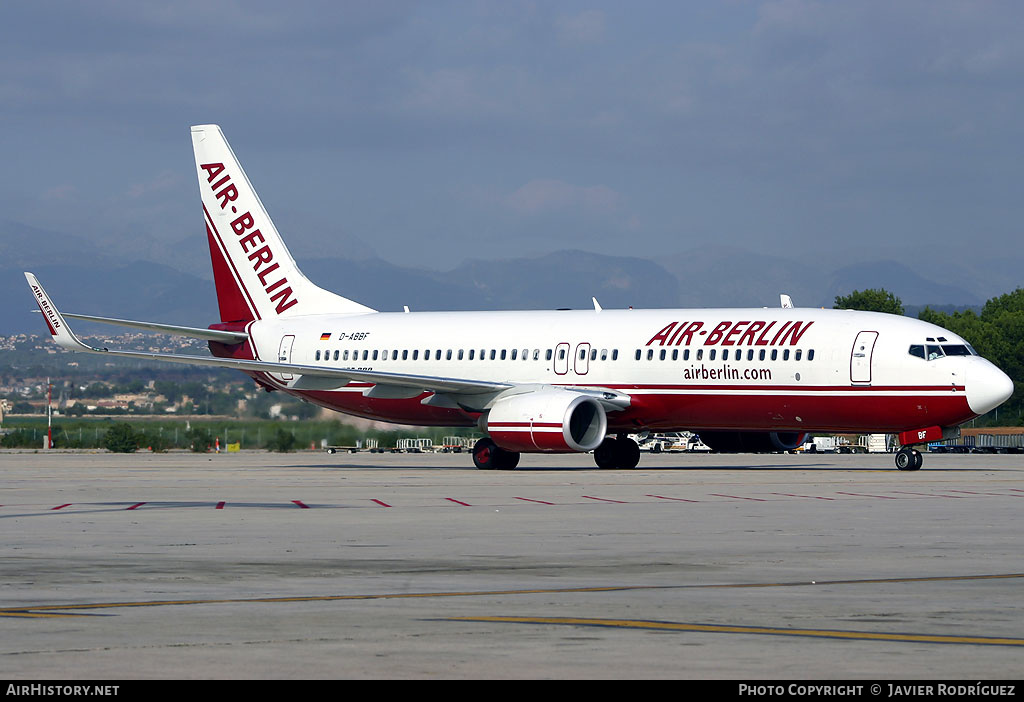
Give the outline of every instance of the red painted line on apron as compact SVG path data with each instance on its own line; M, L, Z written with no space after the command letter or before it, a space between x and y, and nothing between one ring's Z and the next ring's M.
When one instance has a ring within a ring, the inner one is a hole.
M982 492L978 492L961 490L950 490L950 492L954 492L970 494L977 495L984 495L997 496L1019 498L1024 496L1018 495L1010 495L1003 493Z
M464 506L473 506L467 503L463 502L462 502L453 498L444 498L447 500L454 503Z
M955 495L948 495L925 493L921 493L906 491L895 490L894 492L903 494L916 495L921 495L931 497L943 497L953 499L963 499L965 498Z
M144 502L140 502L133 505L125 509L129 511L134 510L135 510L140 507L147 503Z
M628 503L626 501L614 500L613 499L596 497L584 495L583 498L594 500L615 503L624 504Z
M831 498L819 496L811 496L795 494L787 493L770 493L777 495L794 497L809 498L814 499L829 500L833 500L836 498Z
M737 499L740 499L754 501L768 501L763 499L731 495L715 493L711 493L711 495Z
M72 503L68 503L52 508L51 512L52 511L54 511L62 509L66 507L71 506Z
M836 494L842 494L856 496L864 496L877 498L882 499L901 499L897 497L875 495L871 494L857 493L837 491L839 492Z
M226 503L223 501L219 502L218 502L215 508L216 509L223 509Z
M518 497L513 498L515 499L530 502L549 505L555 504L550 502L540 500Z
M388 507L389 508L393 506L380 500L376 499L371 499L371 501L376 503L384 507Z
M694 500L682 498L671 497L659 495L645 495L648 497L667 500L678 501L690 502L692 503L699 502L698 500Z
M305 509L309 509L309 506L298 500L291 501L299 507Z

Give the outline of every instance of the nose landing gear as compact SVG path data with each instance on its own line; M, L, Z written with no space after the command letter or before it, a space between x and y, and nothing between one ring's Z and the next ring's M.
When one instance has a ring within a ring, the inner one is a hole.
M919 470L923 463L923 457L920 452L908 446L900 449L895 455L895 464L898 470L905 471L912 471Z

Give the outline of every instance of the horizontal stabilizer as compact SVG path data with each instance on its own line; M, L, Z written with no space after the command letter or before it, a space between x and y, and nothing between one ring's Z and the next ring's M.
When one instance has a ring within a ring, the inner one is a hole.
M248 340L248 334L244 332L238 332L164 324L160 323L118 319L89 315L70 313L64 312L61 316L68 318L113 325L161 333L210 341L216 341L228 344L236 344Z

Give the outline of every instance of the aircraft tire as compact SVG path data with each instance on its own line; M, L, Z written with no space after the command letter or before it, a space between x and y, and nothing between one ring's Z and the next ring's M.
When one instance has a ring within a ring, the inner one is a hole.
M477 468L483 470L512 470L517 467L521 453L500 449L492 439L485 437L476 442L473 449L473 460Z
M641 456L640 448L635 441L627 437L617 438L617 443L618 467L625 469L634 469L639 463Z
M499 449L493 440L485 437L477 441L473 448L472 453L474 463L479 470L493 470L497 468L496 463Z
M498 470L514 470L517 466L520 459L520 453L506 450L498 448L495 460L495 468Z
M923 462L923 457L918 451L908 448L902 448L895 455L895 463L898 470L903 471L910 471L919 470Z
M594 450L594 459L599 469L612 469L617 467L618 457L618 441L612 437L608 437Z

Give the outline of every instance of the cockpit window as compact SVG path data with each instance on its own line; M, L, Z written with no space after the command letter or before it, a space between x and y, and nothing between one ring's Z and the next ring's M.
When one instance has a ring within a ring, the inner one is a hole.
M965 356L978 355L977 351L968 344L945 344L941 345L931 344L925 345L911 345L908 350L909 355L928 360L932 360L946 356Z
M970 350L966 345L956 344L947 344L942 346L946 356L965 356L972 355Z

